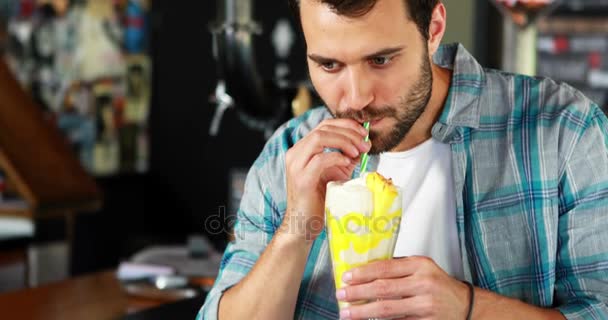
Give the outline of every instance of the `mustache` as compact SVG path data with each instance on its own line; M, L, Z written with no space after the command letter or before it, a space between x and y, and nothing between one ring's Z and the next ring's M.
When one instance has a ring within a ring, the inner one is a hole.
M340 112L336 112L336 118L345 118L352 119L356 121L362 123L374 119L386 117L392 117L396 115L396 111L392 108L387 106L380 108L366 107L360 110L348 110Z

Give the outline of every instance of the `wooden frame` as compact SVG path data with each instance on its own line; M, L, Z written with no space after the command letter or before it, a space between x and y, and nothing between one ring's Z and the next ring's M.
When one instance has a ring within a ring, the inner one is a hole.
M17 191L24 200L25 205L0 202L0 215L14 215L32 218L62 215L67 212L94 210L101 206L101 195L94 179L85 170L56 126L47 118L42 110L32 99L16 80L5 62L1 59L0 64L0 166L6 172L7 178L15 184Z

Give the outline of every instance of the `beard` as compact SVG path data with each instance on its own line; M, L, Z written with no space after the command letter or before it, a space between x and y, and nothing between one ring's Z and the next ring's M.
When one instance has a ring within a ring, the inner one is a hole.
M394 149L404 138L421 115L425 109L431 97L433 79L430 62L428 56L428 48L425 48L422 58L420 68L421 73L419 78L409 92L404 93L399 99L398 105L394 106L389 105L381 107L368 106L360 110L348 110L334 114L335 118L347 118L354 119L360 122L371 119L384 118L395 118L396 124L389 132L383 133L370 128L369 137L372 143L369 154L377 154Z

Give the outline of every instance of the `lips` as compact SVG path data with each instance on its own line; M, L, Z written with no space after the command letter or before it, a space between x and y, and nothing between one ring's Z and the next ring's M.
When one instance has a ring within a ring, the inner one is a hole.
M366 120L357 120L359 119L355 120L360 123L362 126L365 122L369 121L371 125L378 123L381 121L382 121L383 118L376 118L378 119Z
M379 119L375 119L371 121L370 125L373 126L377 124L383 120L383 118L377 118Z

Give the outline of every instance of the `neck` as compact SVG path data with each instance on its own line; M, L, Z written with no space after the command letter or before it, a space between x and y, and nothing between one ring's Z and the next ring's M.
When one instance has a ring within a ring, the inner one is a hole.
M425 141L431 138L431 129L438 119L443 109L451 81L452 70L442 68L431 62L431 68L433 76L432 91L431 97L425 109L417 121L413 125L400 144L391 151L396 152L409 150L419 145Z

